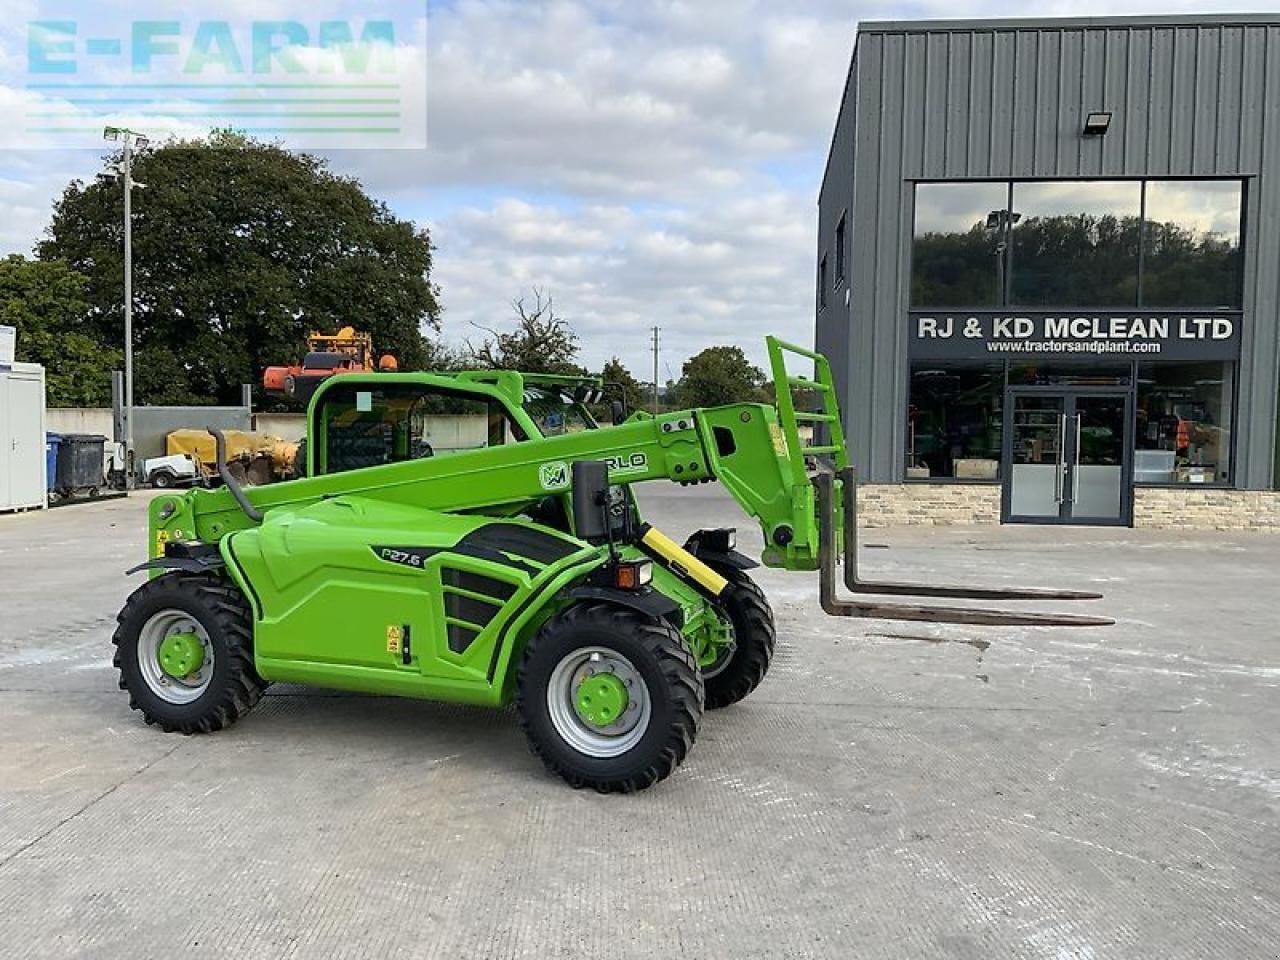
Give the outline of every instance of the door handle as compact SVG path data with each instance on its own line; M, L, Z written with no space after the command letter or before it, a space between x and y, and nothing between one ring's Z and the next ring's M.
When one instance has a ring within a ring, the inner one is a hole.
M1071 502L1074 506L1078 501L1081 435L1082 431L1082 415L1078 412L1075 416L1075 441L1073 463L1071 478Z
M1064 477L1066 470L1066 454L1065 450L1067 417L1065 413L1060 414L1059 423L1059 434L1058 447L1055 468L1055 502L1060 505L1064 502Z

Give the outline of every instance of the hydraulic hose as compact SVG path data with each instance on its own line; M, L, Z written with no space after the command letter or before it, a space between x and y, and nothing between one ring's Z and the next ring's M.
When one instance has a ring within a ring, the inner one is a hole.
M208 433L214 437L215 445L216 467L219 475L241 509L249 519L256 523L261 523L264 515L251 504L239 483L231 473L226 462L226 441L222 432L210 426L206 428Z

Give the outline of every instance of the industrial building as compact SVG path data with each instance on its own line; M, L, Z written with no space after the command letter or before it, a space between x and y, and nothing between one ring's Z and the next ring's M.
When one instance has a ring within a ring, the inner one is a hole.
M860 465L871 516L891 520L1279 527L1277 405L1280 376L1280 15L867 22L860 26L820 193L815 343L832 361L854 461Z

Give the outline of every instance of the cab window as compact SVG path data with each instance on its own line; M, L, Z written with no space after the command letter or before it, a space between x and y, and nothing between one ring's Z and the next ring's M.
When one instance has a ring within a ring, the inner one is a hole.
M567 392L552 388L538 386L525 389L523 409L535 423L544 437L559 436L594 429L596 425L586 408Z
M421 384L399 383L382 386L366 383L335 385L322 398L315 421L324 434L323 450L317 451L318 473L332 473L444 455L494 446L523 439L523 431L510 420L503 405L495 399L460 390Z

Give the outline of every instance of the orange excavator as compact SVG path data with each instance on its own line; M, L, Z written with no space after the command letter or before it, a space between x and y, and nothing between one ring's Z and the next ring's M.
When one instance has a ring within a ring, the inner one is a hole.
M306 404L320 384L330 377L347 373L380 371L393 372L399 368L395 357L389 354L381 356L375 365L372 338L368 333L358 333L348 325L333 335L311 333L308 337L308 350L300 365L267 367L263 377L263 386L267 396L292 398Z

